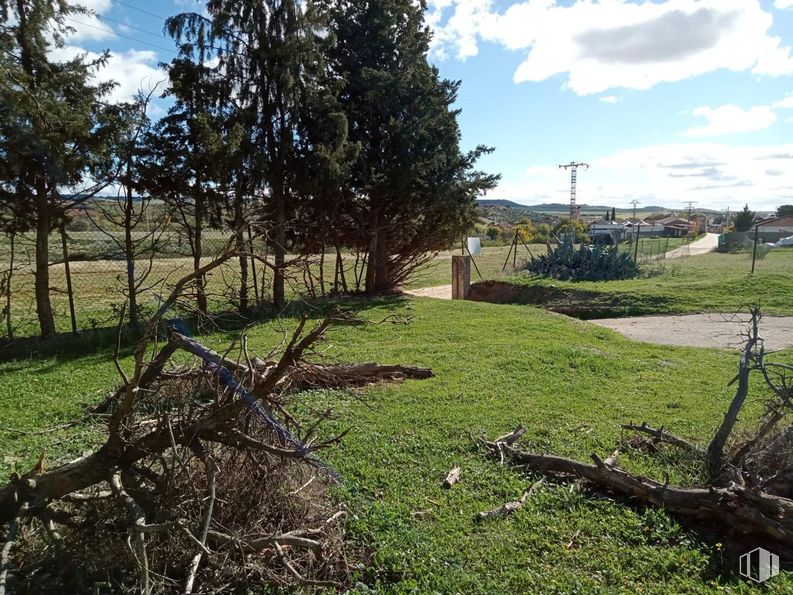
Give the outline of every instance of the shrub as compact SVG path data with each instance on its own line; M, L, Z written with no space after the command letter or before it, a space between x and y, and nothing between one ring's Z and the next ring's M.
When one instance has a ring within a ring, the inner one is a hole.
M639 268L636 262L628 252L618 250L617 246L581 245L577 250L571 241L567 240L545 254L534 257L527 264L528 271L547 277L563 280L582 281L597 281L616 280L634 278L639 275Z

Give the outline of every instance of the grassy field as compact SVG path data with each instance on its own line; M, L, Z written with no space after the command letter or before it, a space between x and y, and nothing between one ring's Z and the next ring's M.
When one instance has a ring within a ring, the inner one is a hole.
M412 316L411 325L342 326L331 331L325 355L343 361L399 362L432 367L437 377L353 392L319 391L301 397L317 409L332 406L340 415L325 432L352 428L340 447L322 453L344 478L336 496L349 507L348 538L371 548L375 557L359 578L379 592L452 593L742 593L754 590L735 575L737 552L726 551L713 529L685 526L660 511L638 507L568 483L547 482L525 507L507 519L475 523L474 514L514 499L536 478L488 459L472 438L501 434L522 423L529 428L522 442L528 448L586 459L592 451L605 457L620 439L618 423L631 420L662 424L690 439L707 441L732 393L726 385L738 366L734 352L664 347L634 343L606 329L530 307L421 299L395 299L350 305L359 315L376 321L391 313ZM36 434L17 434L9 428L33 432L72 421L84 406L100 399L117 381L108 351L82 356L72 353L40 360L0 363L1 471L28 470L44 447L48 468L95 445L99 433L92 423ZM674 457L655 458L629 451L622 457L626 467L661 479L666 471L673 482L696 482L698 468ZM263 353L282 338L278 329L295 323L285 320L257 326L250 331L250 349ZM774 593L793 592L793 575L782 573L761 590ZM462 467L462 480L451 491L440 488L444 476L454 464ZM759 385L743 424L749 424L761 409ZM202 337L216 347L227 345L233 334Z

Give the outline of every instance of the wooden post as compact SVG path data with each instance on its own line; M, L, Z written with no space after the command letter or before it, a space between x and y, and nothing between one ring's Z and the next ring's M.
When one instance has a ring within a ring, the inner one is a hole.
M467 255L452 255L452 299L459 299L464 300L468 298L470 288L471 266L471 257Z
M759 231L759 227L757 224L755 227L754 241L753 245L752 262L751 274L753 275L755 271L755 266L757 254L758 235Z

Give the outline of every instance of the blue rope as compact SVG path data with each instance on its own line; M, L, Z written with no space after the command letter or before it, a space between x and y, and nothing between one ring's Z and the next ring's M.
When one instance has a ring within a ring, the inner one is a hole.
M333 479L340 480L340 476L334 469L318 459L310 455L311 449L295 438L278 420L273 413L251 394L229 370L213 361L209 354L203 346L199 346L200 357L207 365L209 369L217 373L219 380L228 388L233 391L234 397L239 396L247 405L253 411L264 419L276 433L283 442L291 446L311 464L326 471Z

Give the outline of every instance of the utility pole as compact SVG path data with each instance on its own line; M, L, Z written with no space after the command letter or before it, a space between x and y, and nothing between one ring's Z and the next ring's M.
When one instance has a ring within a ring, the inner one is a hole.
M633 218L635 221L636 217L636 208L639 203L641 202L635 199L630 202L633 206Z
M577 168L582 167L587 170L590 166L585 163L570 162L569 164L560 164L557 166L561 169L571 169L571 182L570 205L570 220L579 220L579 212L580 208L576 205L576 186Z
M692 214L693 204L696 204L697 201L684 201L688 206L688 221L691 221L692 218Z

